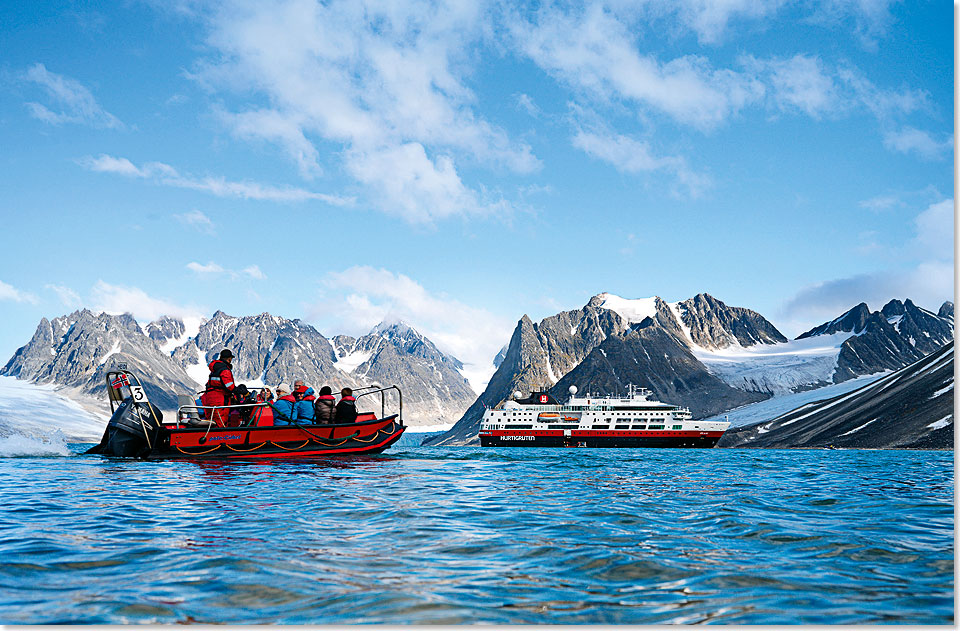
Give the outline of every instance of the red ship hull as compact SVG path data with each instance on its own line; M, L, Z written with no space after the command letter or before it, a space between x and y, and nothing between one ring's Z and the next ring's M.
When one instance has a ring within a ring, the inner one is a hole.
M514 431L492 430L478 433L482 447L575 447L598 448L713 448L725 432L717 431L605 431L571 430L568 434L561 430L523 431Z

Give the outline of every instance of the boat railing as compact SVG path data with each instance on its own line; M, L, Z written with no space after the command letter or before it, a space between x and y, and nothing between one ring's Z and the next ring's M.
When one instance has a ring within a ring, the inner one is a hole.
M251 403L213 406L197 405L196 404L182 405L178 406L177 423L178 426L188 424L191 419L206 421L210 421L213 417L215 411L221 410L225 410L228 418L231 410L240 411L247 408L260 408L268 406L268 402Z
M386 393L391 390L396 390L399 402L398 411L398 422L403 427L402 406L402 393L399 387L395 385L385 387L381 387L377 385L372 385L354 389L355 399L359 402L360 398L377 394L380 394L381 404L381 413L380 418L384 418L386 415L385 411ZM360 394L355 393L360 392Z

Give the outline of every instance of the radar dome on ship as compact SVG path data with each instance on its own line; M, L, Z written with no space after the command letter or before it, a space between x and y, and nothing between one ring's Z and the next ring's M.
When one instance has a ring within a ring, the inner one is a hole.
M571 395L575 395L577 393L578 389L575 385L571 385L568 390Z
M519 391L515 391L514 393L514 397L515 399L519 399L522 397L522 393Z

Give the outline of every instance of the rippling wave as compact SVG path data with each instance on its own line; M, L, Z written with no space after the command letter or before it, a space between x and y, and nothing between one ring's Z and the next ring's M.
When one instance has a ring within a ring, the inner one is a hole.
M949 624L953 623L953 452L712 450L555 450L404 447L379 456L262 462L133 462L78 455L84 447L71 444L72 456L0 458L0 623L345 623L644 624L681 623L794 624L878 623Z

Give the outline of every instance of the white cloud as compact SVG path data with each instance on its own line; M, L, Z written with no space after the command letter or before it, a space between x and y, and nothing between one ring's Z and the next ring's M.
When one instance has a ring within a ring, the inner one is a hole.
M376 150L348 152L346 160L350 173L379 199L385 212L398 215L412 222L429 223L454 215L491 214L508 210L508 204L502 200L484 201L479 193L465 186L458 175L452 158L444 155L431 159L420 143L408 143L403 145L381 148Z
M692 197L699 197L710 184L709 177L692 172L688 167L684 158L672 156L658 157L653 154L648 143L620 135L601 134L580 130L573 139L573 145L594 157L609 163L622 172L636 174L662 170L673 174L676 182L686 195Z
M467 305L443 295L434 295L421 285L405 275L366 266L355 266L340 272L328 274L323 280L324 298L309 307L309 318L320 323L326 330L360 336L382 321L404 320L431 340L442 350L460 359L465 365L464 373L478 394L493 372L492 360L501 347L509 341L515 322L497 316L483 309Z
M525 93L522 93L516 96L516 102L519 107L530 115L536 117L540 115L540 109L529 95Z
M28 69L24 75L24 79L43 88L49 98L59 107L61 111L54 111L39 103L31 102L26 104L33 118L55 125L66 123L76 123L85 124L95 127L120 129L124 128L123 123L112 114L102 108L88 89L76 80L48 71L44 64L36 63Z
M197 210L193 210L183 214L175 214L174 218L183 223L208 234L214 234L214 225L211 219L201 211Z
M887 132L884 136L884 145L892 150L907 154L914 153L927 160L932 160L952 156L954 140L952 135L942 141L935 140L928 132L905 126L902 130Z
M954 227L953 200L947 199L931 205L915 218L915 235L903 246L904 255L912 255L916 261L913 267L884 270L821 282L802 289L783 305L781 314L788 324L784 331L792 330L794 335L835 317L861 302L866 302L873 310L878 309L891 299L911 299L917 304L935 312L945 300L954 300L954 266L953 253Z
M148 162L139 167L127 159L102 154L97 157L87 156L77 161L80 165L94 172L109 173L152 180L156 183L168 186L206 192L219 197L282 202L320 201L335 206L345 206L353 203L353 199L338 196L314 192L298 188L280 188L249 181L238 182L210 176L202 177L182 175L172 166L158 162Z
M215 263L211 262L205 265L195 262L191 262L186 265L186 268L199 274L217 274L222 273L225 271L223 267Z
M783 0L683 0L669 3L675 6L683 23L696 32L701 43L716 43L723 39L730 22L736 18L762 18L775 12L787 2Z
M153 298L137 287L129 287L109 284L99 279L91 291L93 309L111 314L129 313L140 322L147 322L155 320L163 315L175 317L201 317L210 310L204 308L179 305L163 299Z
M947 199L931 205L917 216L915 220L916 236L912 242L914 253L927 259L942 261L952 261L954 254L955 217L953 200Z
M261 280L265 280L267 277L260 269L257 265L252 265L245 268L241 271L248 276L254 279Z
M48 284L44 287L53 291L56 293L63 305L70 309L76 309L81 307L83 302L79 294L70 288L65 286L61 286L50 284Z
M766 62L773 88L773 96L782 109L797 109L814 118L818 118L825 113L831 113L841 104L834 81L825 71L819 58L806 55L797 55L789 59L773 59Z
M511 140L504 131L478 115L475 96L463 78L471 71L473 47L489 30L490 20L485 3L421 1L389 4L343 0L324 3L297 0L268 3L231 3L209 15L210 44L218 54L197 67L194 77L210 86L222 87L243 95L264 95L270 107L259 105L237 113L221 112L221 118L237 136L276 143L291 155L305 175L320 172L318 144L323 141L341 147L347 170L367 188L384 170L380 162L386 157L414 153L415 163L388 184L374 189L375 200L382 209L418 222L476 210L483 192L471 189L458 175L455 163L462 157L527 174L541 166L527 144Z
M13 286L2 281L0 281L0 301L12 301L14 302L36 304L39 302L37 297L30 293L19 290Z
M223 274L234 280L238 279L245 276L257 280L265 280L267 277L257 265L251 265L238 272L234 270L227 269L214 262L211 261L206 264L201 264L197 262L191 262L186 265L186 268L200 275L218 275Z
M752 77L726 69L714 70L705 58L697 56L680 57L663 63L651 55L640 54L635 45L635 31L600 4L594 4L579 14L561 12L552 7L541 9L535 25L517 17L509 24L515 45L543 69L577 90L587 98L619 99L661 112L682 123L705 129L715 127L747 105L761 99L764 87Z
M901 200L896 196L890 195L882 195L859 202L857 206L876 212L885 211L898 206L902 204Z

